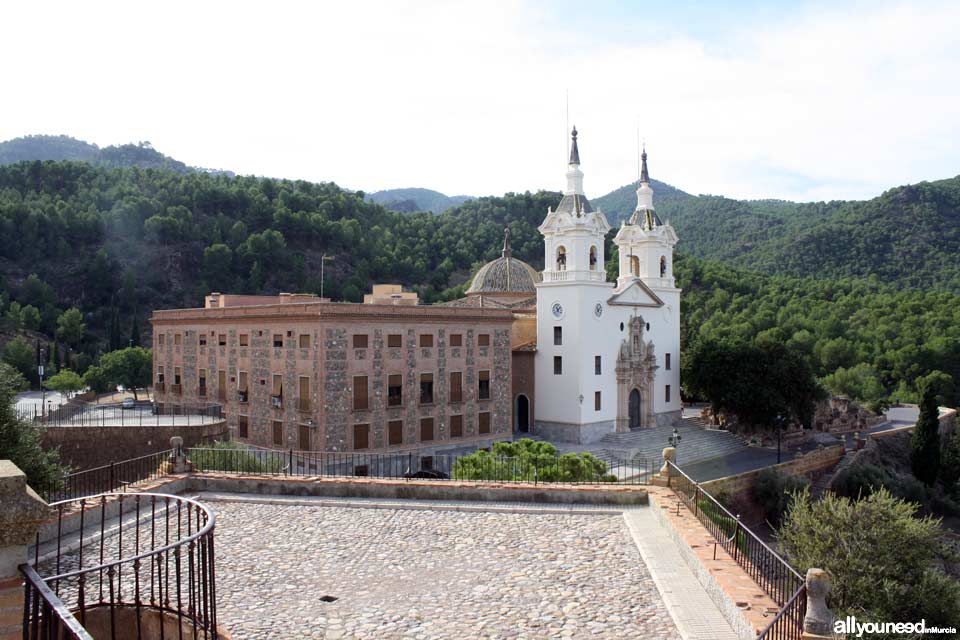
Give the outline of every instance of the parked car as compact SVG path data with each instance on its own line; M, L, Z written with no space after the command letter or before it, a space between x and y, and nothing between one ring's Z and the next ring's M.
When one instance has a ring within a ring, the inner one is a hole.
M122 409L126 410L129 409L136 409L136 401L132 398L125 398L122 402Z

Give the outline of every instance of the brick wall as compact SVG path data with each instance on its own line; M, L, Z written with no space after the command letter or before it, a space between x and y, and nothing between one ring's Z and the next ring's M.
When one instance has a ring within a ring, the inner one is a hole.
M183 436L185 446L193 446L210 439L227 439L227 428L224 420L203 425L153 426L57 427L47 427L43 437L44 448L59 447L62 461L77 471L88 469L157 452L169 448L170 437Z

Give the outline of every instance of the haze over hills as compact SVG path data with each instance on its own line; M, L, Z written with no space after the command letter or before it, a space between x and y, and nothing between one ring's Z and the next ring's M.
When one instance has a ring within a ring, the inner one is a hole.
M383 190L367 194L365 199L383 205L387 210L402 212L427 211L439 214L465 202L475 197L465 195L449 196L433 190L422 188L401 188L395 189Z

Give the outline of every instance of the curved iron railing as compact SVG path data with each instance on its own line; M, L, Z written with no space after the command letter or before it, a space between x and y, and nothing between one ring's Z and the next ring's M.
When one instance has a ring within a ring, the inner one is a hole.
M769 596L781 607L776 617L758 637L780 640L799 640L802 634L802 623L806 606L804 578L775 551L748 528L741 523L739 516L735 516L710 494L672 462L666 461L669 466L668 485L714 538L716 546L722 547Z
M96 638L142 638L146 637L217 638L216 587L214 553L215 514L199 502L178 496L147 493L113 493L53 503L58 518L50 526L53 536L37 536L33 564L20 566L25 578L24 638L43 638L45 628L75 629L77 625Z

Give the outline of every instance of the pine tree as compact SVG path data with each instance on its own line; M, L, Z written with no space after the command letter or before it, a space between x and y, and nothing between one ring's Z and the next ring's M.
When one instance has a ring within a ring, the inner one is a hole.
M935 482L939 473L940 459L939 414L937 399L933 385L927 385L923 392L920 408L920 413L918 421L913 431L912 442L911 463L914 476L928 486L932 486Z

